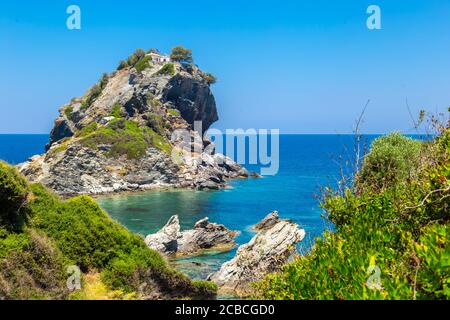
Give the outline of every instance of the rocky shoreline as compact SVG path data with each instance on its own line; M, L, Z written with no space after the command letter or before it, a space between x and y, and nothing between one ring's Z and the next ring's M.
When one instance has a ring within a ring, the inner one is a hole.
M252 228L257 233L249 242L240 246L232 259L226 262L216 271L210 274L207 279L217 284L219 289L219 294L243 297L251 295L253 291L251 283L261 280L269 273L278 271L297 253L296 244L304 239L306 230L300 229L298 225L288 220L279 218L278 212L274 211L269 214ZM236 247L234 239L238 233L230 230L222 225L209 222L208 218L201 219L195 224L192 230L180 231L179 217L175 215L171 217L164 227L156 233L148 235L145 239L145 243L151 248L170 258L177 258L204 254L206 250L223 251L228 251Z

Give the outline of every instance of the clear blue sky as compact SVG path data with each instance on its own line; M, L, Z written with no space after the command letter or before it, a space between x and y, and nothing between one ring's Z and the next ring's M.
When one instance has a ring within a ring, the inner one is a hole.
M319 0L265 1L261 0L125 1L43 1L12 1L2 0L0 4L0 133L48 133L59 107L75 96L79 96L105 72L114 70L118 62L138 47L147 48L155 47L166 53L179 43L192 49L196 63L202 68L217 75L219 81L213 88L219 110L220 121L214 125L219 128L279 128L286 133L346 133L351 131L354 121L368 98L372 101L367 111L364 128L367 133L381 133L396 130L408 131L412 125L404 102L407 97L412 109L445 110L450 103L450 0L403 0L341 1ZM78 4L82 11L82 30L72 32L66 28L66 7L71 4ZM378 4L382 11L382 30L371 31L366 28L366 10L369 4Z

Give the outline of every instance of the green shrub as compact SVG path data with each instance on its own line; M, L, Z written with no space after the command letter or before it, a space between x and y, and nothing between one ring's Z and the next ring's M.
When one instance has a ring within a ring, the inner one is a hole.
M122 118L126 116L126 114L123 109L121 104L119 103L115 103L117 104L114 104L111 111L110 116L112 116L116 118Z
M209 73L206 72L201 74L203 79L209 84L207 85L215 84L217 81L217 79L213 74Z
M136 248L126 254L122 254L113 260L111 262L102 274L102 279L105 284L114 289L120 289L126 292L133 292L141 285L145 276L149 269L153 272L164 272L167 268L165 261L156 251L150 250L147 248Z
M154 114L155 113L148 113L146 114L147 126L150 127L155 132L159 134L161 134L164 132L163 127L163 120L162 116Z
M155 132L150 128L149 128L145 130L147 134L151 141L151 145L160 150L168 154L171 154L172 147L170 143L161 135Z
M60 252L51 239L33 230L28 230L24 233L16 234L11 234L5 238L0 238L0 300L60 299L65 299L68 295L66 284L66 278L64 266L64 260Z
M84 137L89 135L93 133L98 129L98 125L97 122L93 121L84 127L75 134L76 137Z
M68 149L68 143L58 142L61 144L57 147L53 148L48 151L53 154L57 154L62 152Z
M173 61L177 61L191 63L193 62L192 54L192 50L186 48L182 46L178 46L172 49L172 51L171 56L170 56Z
M121 62L120 60L119 66L118 64L117 70L121 70L127 68L129 66L127 61L123 60Z
M174 109L171 108L167 109L167 113L173 116L180 116L180 113L178 109Z
M73 108L74 110L73 106L69 106L64 109L64 113L67 118L67 119L72 120L73 112Z
M101 90L99 91L102 91L107 85L109 81L109 75L106 73L105 72L102 76L102 77L99 82L99 86Z
M134 53L128 57L127 62L128 65L132 67L135 66L138 61L145 56L145 51L142 49L136 49Z
M134 248L145 248L143 241L137 236L130 233L123 227L110 219L90 197L84 196L75 197L63 202L39 185L33 185L32 189L37 199L30 204L34 215L31 221L31 226L36 229L41 230L53 239L64 255L74 264L78 265L84 270L95 268L101 269L107 266L110 261L122 253L128 253Z
M0 227L3 226L7 228L20 228L25 220L27 212L27 198L29 191L27 183L23 177L19 174L15 168L1 161L0 162Z
M151 57L147 56L143 56L135 65L136 71L141 72L150 67L151 67Z
M450 225L443 225L435 224L426 228L423 234L420 238L420 242L414 245L414 250L417 256L420 261L417 270L416 284L419 298L424 299L450 299Z
M157 74L162 75L169 75L173 76L176 72L175 67L173 63L166 63L157 73Z
M364 159L362 167L357 177L357 186L363 189L368 188L372 190L377 191L397 185L399 182L413 177L415 168L417 170L421 147L421 142L410 138L405 137L398 133L393 133L379 138L374 141L369 152Z

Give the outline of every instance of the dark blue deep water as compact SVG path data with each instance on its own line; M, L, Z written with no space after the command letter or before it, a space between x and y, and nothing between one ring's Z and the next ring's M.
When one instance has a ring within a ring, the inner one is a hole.
M250 227L259 221L272 210L277 210L282 217L292 219L306 230L307 237L302 243L307 249L315 237L320 236L325 229L330 228L329 224L320 217L322 213L315 196L319 193L320 187L329 184L335 184L339 171L339 155L346 157L352 148L353 135L281 135L280 140L280 168L277 175L256 179L237 180L230 182L231 189L216 191L165 191L113 196L98 199L98 203L113 217L132 231L145 235L155 232L163 226L171 215L178 214L183 228L191 228L196 221L206 216L212 221L225 224L228 228L241 231L237 241L241 244L247 242L253 235ZM44 151L44 146L48 139L48 135L0 135L0 158L14 164L24 161L31 156ZM234 255L234 251L226 253L211 254L177 261L178 268L196 277L204 277ZM250 171L259 171L258 165L246 165Z

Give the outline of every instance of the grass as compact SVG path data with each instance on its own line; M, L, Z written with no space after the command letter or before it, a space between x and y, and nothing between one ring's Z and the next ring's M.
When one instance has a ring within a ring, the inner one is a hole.
M112 108L110 115L111 116L112 116L119 119L119 118L123 118L125 116L125 112L123 111L122 106L120 103L115 103Z
M171 146L166 139L152 129L145 127L142 128L137 124L135 122L123 119L114 119L106 127L99 127L96 131L89 134L82 139L81 142L84 146L96 149L101 144L110 146L107 156L116 158L124 155L129 159L137 159L143 157L146 153L148 148L152 146L164 152L170 152Z
M101 274L97 272L91 272L83 276L83 282L82 289L76 291L70 295L69 299L74 300L134 300L138 299L138 295L134 292L130 293L125 293L121 290L112 290L103 283L101 279Z
M167 108L167 112L169 115L176 116L180 116L180 114L179 110L170 108L168 110Z
M75 134L76 137L85 137L95 132L98 128L98 123L94 121L84 127Z

